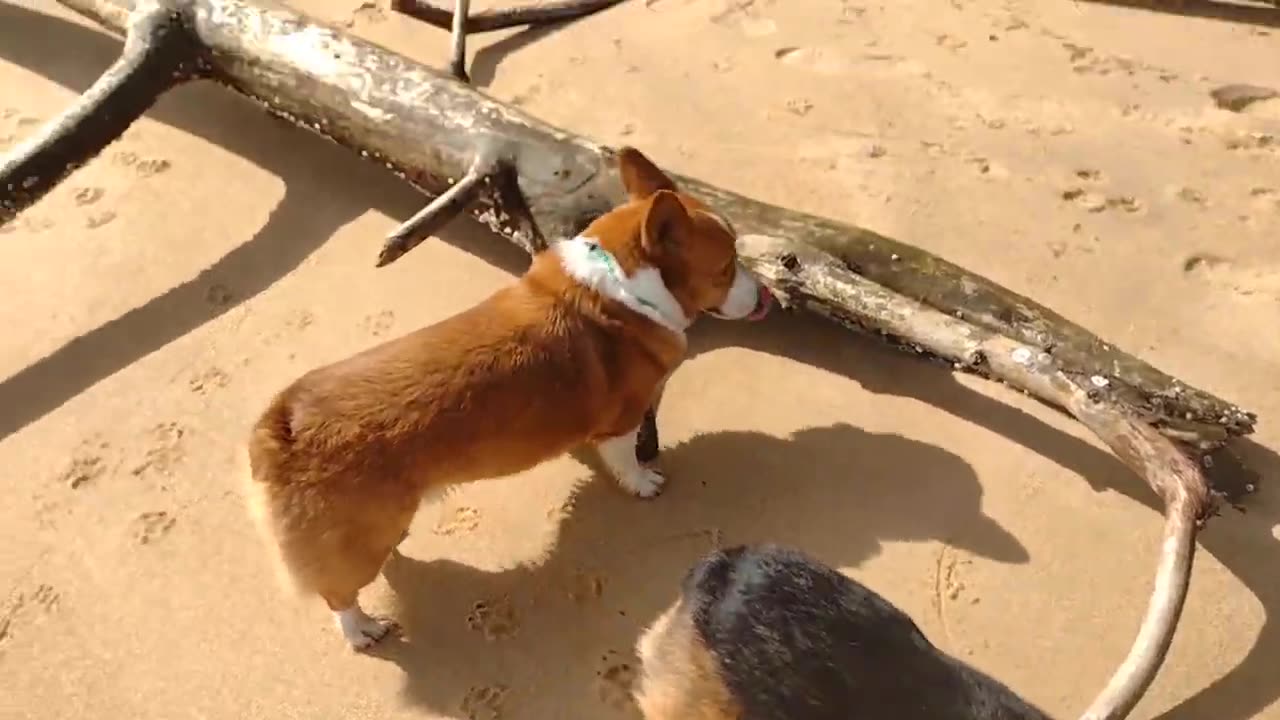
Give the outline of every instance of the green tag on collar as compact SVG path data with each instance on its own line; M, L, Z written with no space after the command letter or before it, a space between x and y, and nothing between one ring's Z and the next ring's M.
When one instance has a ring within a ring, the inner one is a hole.
M626 279L625 274L621 270L612 254L597 243L593 242L589 244L588 254L592 257L606 266L612 275L621 282ZM632 297L638 302L648 308L660 312L660 309L653 303L632 293Z

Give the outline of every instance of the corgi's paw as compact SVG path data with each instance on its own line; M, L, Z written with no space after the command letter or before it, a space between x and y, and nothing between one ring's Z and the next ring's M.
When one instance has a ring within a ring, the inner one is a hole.
M356 650L366 650L385 637L395 628L395 624L389 620L380 620L366 614L360 608L356 607L336 613L338 626L348 643Z
M666 479L662 472L656 469L642 466L632 471L619 476L619 484L627 491L641 498L652 498L661 493Z

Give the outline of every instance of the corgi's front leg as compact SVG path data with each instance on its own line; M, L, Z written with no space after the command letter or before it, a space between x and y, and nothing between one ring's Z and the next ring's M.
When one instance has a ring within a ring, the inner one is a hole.
M665 482L665 478L661 472L641 464L637 457L637 440L644 421L629 431L600 441L596 445L601 459L624 489L641 498L652 498L660 493Z

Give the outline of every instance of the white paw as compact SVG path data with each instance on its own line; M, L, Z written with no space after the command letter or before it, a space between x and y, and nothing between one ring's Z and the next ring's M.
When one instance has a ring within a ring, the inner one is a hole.
M641 498L651 498L657 496L661 491L665 483L665 476L658 470L646 467L642 467L619 477L619 483L624 489Z
M349 644L357 650L366 650L388 635L395 626L391 621L381 621L366 614L358 608L354 608L337 613L337 620L339 627Z

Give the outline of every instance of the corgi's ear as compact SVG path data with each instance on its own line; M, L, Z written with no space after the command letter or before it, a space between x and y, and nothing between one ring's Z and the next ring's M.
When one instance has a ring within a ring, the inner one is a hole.
M628 194L632 200L646 199L660 190L676 191L676 187L673 181L666 175L651 161L637 149L625 145L618 152L617 160L623 184Z
M642 223L642 243L646 251L652 255L659 256L680 246L690 230L692 220L688 212L672 190L660 189L653 194Z

